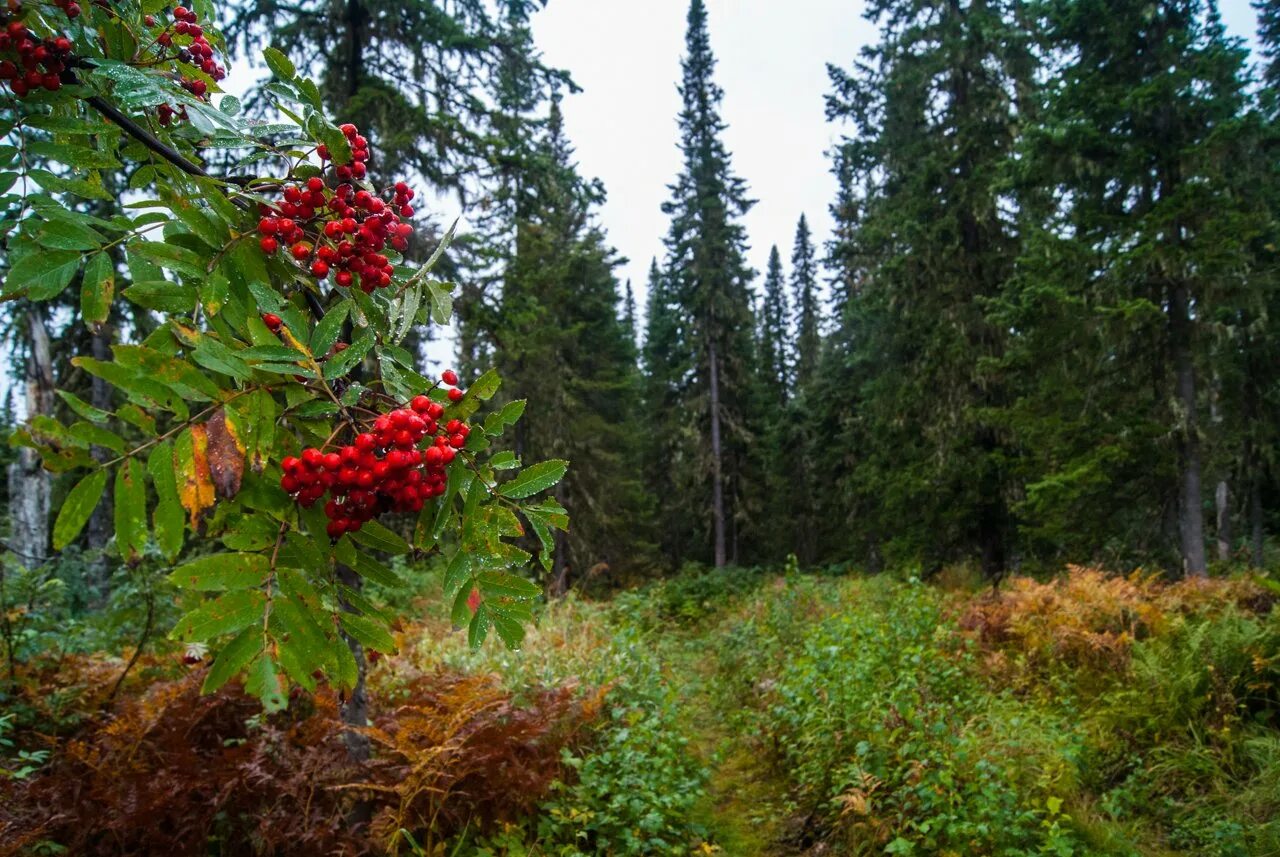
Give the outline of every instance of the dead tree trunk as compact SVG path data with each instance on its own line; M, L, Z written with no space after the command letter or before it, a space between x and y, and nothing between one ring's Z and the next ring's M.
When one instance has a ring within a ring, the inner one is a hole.
M1192 323L1189 314L1189 298L1187 285L1176 281L1169 290L1169 330L1171 355L1175 374L1176 396L1181 411L1180 442L1180 487L1179 530L1184 573L1191 576L1207 575L1201 490L1201 450L1197 417L1196 380L1191 348Z
M9 469L11 531L10 545L20 561L29 568L42 564L48 556L51 481L36 450L23 446ZM54 383L49 339L41 309L33 305L28 309L27 322L28 355L25 374L27 419L52 413L54 405Z

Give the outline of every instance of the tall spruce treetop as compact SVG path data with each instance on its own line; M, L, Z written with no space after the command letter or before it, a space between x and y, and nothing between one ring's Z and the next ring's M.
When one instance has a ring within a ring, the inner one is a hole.
M817 275L814 248L806 218L802 213L797 224L791 261L792 267L791 281L795 319L794 355L792 360L796 387L803 387L811 381L817 365L821 345L820 322L820 311L817 289Z
M751 207L744 181L733 173L728 152L719 136L726 127L719 114L723 93L713 80L715 64L709 41L706 9L702 0L691 0L687 18L686 53L682 60L682 81L679 88L683 104L678 123L684 164L663 210L673 217L666 241L668 282L682 315L683 331L692 359L693 376L683 402L702 435L699 460L710 503L712 556L717 567L726 564L732 497L741 484L735 449L744 446L754 367L753 316L749 284L754 274L745 261L746 235L739 218Z
M778 248L775 244L771 249L765 276L761 309L759 344L759 363L767 383L777 385L781 402L785 402L790 374L787 359L789 350L788 337L788 326L789 316L785 288L785 280Z
M1280 0L1255 0L1253 5L1258 15L1258 39L1262 48L1261 52L1266 61L1263 72L1266 84L1271 88L1280 87Z

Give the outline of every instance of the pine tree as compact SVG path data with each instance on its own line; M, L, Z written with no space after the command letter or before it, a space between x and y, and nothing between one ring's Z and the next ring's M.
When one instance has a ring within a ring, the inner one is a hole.
M791 278L792 300L795 316L795 334L792 362L796 387L802 388L812 380L819 356L820 342L820 315L815 252L806 218L802 213L797 224L791 260L792 269Z
M784 275L779 252L775 244L771 249L764 281L760 315L759 348L759 363L766 384L777 387L777 399L780 404L785 404L788 395L790 374L788 363L790 349L788 333L789 316L786 297Z
M745 262L746 236L739 219L751 206L743 181L733 174L728 153L720 137L725 126L718 112L723 93L713 80L715 61L710 47L705 6L702 0L691 0L687 20L686 52L682 60L680 131L684 164L663 210L673 217L666 241L667 255L665 275L680 316L681 348L692 357L691 376L679 402L688 424L697 427L698 466L690 474L698 479L691 493L678 498L686 514L698 516L704 507L710 510L711 560L718 568L736 556L743 519L742 494L747 485L744 477L754 374L753 333L755 329L749 284L754 274Z

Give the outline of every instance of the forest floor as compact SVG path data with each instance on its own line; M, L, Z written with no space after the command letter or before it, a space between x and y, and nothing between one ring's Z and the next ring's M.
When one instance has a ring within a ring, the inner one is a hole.
M698 807L698 814L705 818L710 840L720 846L722 853L747 857L786 857L804 853L788 842L788 813L787 787L771 764L758 735L749 734L746 724L718 687L724 680L704 635L679 635L662 648L672 676L690 676L682 706L689 716L685 722L693 748L710 772L706 793Z

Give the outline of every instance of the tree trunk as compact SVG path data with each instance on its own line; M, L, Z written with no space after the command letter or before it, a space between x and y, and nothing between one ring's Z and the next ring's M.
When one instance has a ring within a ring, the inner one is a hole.
M113 484L109 481L98 504L92 513L85 529L85 543L88 550L99 552L89 559L94 578L89 583L96 591L96 602L104 603L109 593L109 566L103 552L113 533ZM94 359L109 362L111 358L110 347L113 337L113 330L107 325L103 325L91 336L91 352ZM95 376L91 380L90 402L94 407L107 411L112 410L112 397L111 386L104 380ZM100 446L93 446L91 453L94 459L101 464L113 458L111 450Z
M714 544L714 564L717 569L726 565L726 557L725 521L722 476L722 452L720 414L719 375L718 356L715 342L713 338L709 347L709 375L710 423L712 466L712 505Z
M1215 530L1218 561L1225 562L1230 560L1232 541L1230 506L1230 494L1229 483L1224 479L1218 481L1215 490L1215 509L1216 513Z
M1181 463L1179 525L1183 570L1186 575L1203 576L1207 575L1201 491L1201 454L1197 419L1196 380L1191 348L1191 321L1189 317L1189 299L1187 286L1180 280L1169 289L1169 304L1170 350L1175 373L1176 396L1182 411L1182 425L1180 431Z
M44 470L37 450L22 446L9 469L9 482L11 527L10 546L20 561L30 569L42 565L48 555L50 528L49 520L51 484L48 472ZM54 405L54 383L49 339L40 308L32 304L27 311L27 333L29 352L26 368L26 419L52 414Z
M1252 566L1256 568L1262 568L1264 561L1264 532L1262 490L1262 478L1259 464L1255 461L1250 483L1250 497L1251 559Z
M371 742L368 736L355 730L368 726L368 696L366 687L367 661L360 643L344 631L339 631L357 665L357 682L341 704L341 721L349 728L344 731L343 738L349 759L357 763L367 762L371 755ZM348 816L348 823L355 827L366 825L371 821L373 807L372 800L361 798L355 802ZM336 567L339 582L352 589L359 590L362 582L358 574L347 566L340 564ZM339 600L340 608L345 612L358 612L341 596Z

